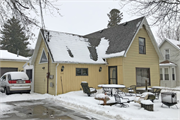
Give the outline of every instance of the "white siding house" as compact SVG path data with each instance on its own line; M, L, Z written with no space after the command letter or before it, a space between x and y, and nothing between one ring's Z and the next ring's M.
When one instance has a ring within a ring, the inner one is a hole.
M159 48L162 53L164 57L164 60L161 60L160 63L160 78L161 80L160 85L162 86L169 87L173 87L180 86L180 73L179 75L180 71L180 41L175 40L165 39L159 46Z

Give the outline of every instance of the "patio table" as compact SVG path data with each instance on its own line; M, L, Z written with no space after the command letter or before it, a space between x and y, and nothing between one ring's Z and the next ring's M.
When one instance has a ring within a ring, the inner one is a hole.
M98 86L98 87L103 88L107 88L111 89L111 97L113 95L112 90L115 89L121 88L121 89L126 87L124 85L110 84L101 84L99 85Z

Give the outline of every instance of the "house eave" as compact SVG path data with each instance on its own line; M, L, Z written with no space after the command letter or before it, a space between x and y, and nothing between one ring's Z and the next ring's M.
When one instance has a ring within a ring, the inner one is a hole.
M81 62L67 61L55 61L54 63L67 64L90 64L99 65L97 64L103 65L101 64L105 65L106 63L107 62L102 63L98 63L94 62L95 63L85 62Z
M27 62L28 60L15 59L0 59L0 61L9 61L22 62Z

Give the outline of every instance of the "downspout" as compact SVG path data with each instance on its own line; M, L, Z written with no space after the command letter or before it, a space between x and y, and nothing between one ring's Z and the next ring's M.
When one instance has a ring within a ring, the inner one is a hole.
M49 93L49 78L50 74L49 69L49 51L48 54L48 71L47 84L47 93Z
M56 84L55 88L56 86L55 91L55 95L57 95L57 67L59 66L59 62L56 66Z

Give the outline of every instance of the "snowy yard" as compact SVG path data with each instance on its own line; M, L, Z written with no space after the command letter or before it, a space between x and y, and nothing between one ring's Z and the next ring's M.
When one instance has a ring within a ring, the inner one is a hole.
M147 119L160 120L180 120L180 103L179 101L177 105L179 109L176 108L176 106L171 106L173 107L169 108L166 106L161 107L162 103L161 102L161 98L160 96L159 100L154 100L154 111L148 111L143 109L145 108L141 108L139 103L135 103L133 102L129 103L129 107L125 108L121 108L117 103L117 105L109 106L105 106L99 105L104 102L94 99L95 95L98 94L102 93L102 92L101 88L96 94L91 95L91 97L89 97L81 91L75 91L60 95L56 96L54 96L47 94L39 94L35 93L27 94L14 94L8 95L8 96L3 93L0 93L0 115L1 117L4 113L11 112L14 106L8 105L7 106L6 102L14 101L29 100L34 100L45 99L50 101L54 101L54 103L58 103L73 109L77 109L79 111L87 111L88 113L92 113L97 115L101 115L109 119L122 120L120 119L129 120L143 120ZM173 91L177 93L177 99L180 100L180 91ZM114 97L110 97L110 101L107 102L114 102ZM166 90L161 90L164 91Z

